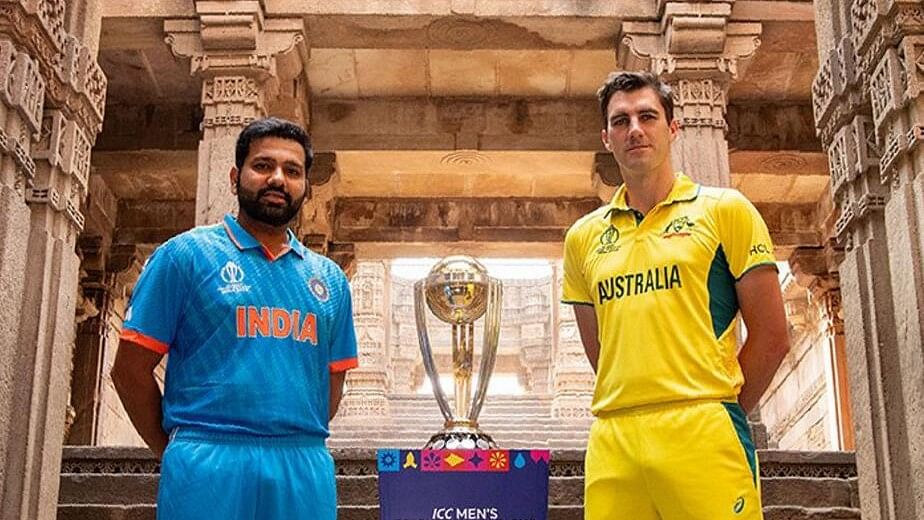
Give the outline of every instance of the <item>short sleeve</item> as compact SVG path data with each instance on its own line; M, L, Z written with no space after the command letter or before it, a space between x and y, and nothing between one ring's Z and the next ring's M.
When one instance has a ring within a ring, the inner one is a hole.
M776 269L776 260L772 243L766 223L752 203L736 190L726 190L718 202L718 226L721 244L726 256L731 273L737 281L753 268L764 265L771 265Z
M121 335L123 339L162 354L166 354L175 337L177 327L183 308L186 291L186 279L177 262L175 243L167 242L153 252L147 261L133 290Z
M583 272L584 256L581 250L581 242L576 234L576 229L573 225L566 234L564 245L563 260L563 270L562 303L593 305L593 301Z
M350 287L345 275L336 269L338 279L340 300L333 322L329 368L331 372L342 372L358 366L357 353L357 343L353 318L352 301Z

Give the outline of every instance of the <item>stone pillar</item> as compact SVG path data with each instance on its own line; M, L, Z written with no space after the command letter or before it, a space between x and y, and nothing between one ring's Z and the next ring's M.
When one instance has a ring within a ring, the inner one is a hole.
M76 237L85 223L80 209L86 196L91 146L101 128L107 80L96 62L95 53L64 29L66 3L62 0L5 2L0 9L0 84L8 86L0 90L3 161L0 167L0 240L4 256L0 262L2 297L17 312L7 313L1 333L6 363L0 378L0 443L0 484L3 492L0 518L51 518L55 517L62 440L64 431L76 307L79 260L75 252Z
M836 266L843 261L843 251L832 243L822 247L800 247L795 249L789 260L790 267L799 285L807 289L815 308L819 309L824 328L825 368L829 419L833 433L833 447L842 450L853 450L855 446L854 427L852 418L844 327L839 275Z
M262 2L218 2L196 0L195 5L197 19L165 20L164 25L166 40L175 56L190 59L191 73L202 78L203 136L200 142L196 204L196 225L218 222L225 213L234 212L238 205L230 190L228 175L234 163L236 139L241 130L253 120L268 115L267 104L275 99L280 90L280 82L297 81L304 72L301 64L307 61L307 51L304 45L304 21L299 18L267 18ZM282 107L286 116L291 117L298 113ZM298 59L283 56L292 50Z
M511 286L518 285L520 299L518 313L521 323L517 324L520 347L520 360L524 368L526 385L530 395L537 396L547 395L550 391L551 352L550 307L548 301L551 295L550 286L553 279L539 279L537 280L510 280L506 283Z
M661 20L657 22L623 22L617 60L624 70L648 70L657 74L670 84L673 90L675 109L674 117L681 123L680 134L672 149L674 165L702 184L716 186L730 186L725 114L729 84L741 75L760 43L761 23L730 22L732 1L728 0L705 2L666 2L661 5Z
M552 372L553 387L552 416L565 421L585 420L591 417L590 407L594 383L594 374L584 352L571 305L560 304L563 278L562 263L559 259L553 266L554 300L558 306L557 319L553 326L558 328L557 341L552 350L555 354Z
M372 420L381 421L389 417L389 404L386 395L387 382L386 341L389 336L390 302L388 287L389 272L388 265L383 261L363 261L357 263L356 273L351 281L355 323L359 352L359 366L348 372L346 380L346 389L338 416L344 420L351 420L359 422Z
M415 394L424 377L418 340L414 310L413 291L413 281L397 278L393 278L387 281L391 290L391 301L390 306L392 314L389 320L391 328L388 355L389 394L404 395L410 395Z
M924 98L921 94L924 83L924 8L918 0L842 0L823 5L818 15L845 22L820 33L820 68L813 84L813 100L817 130L829 155L833 196L840 214L834 230L846 249L840 273L849 378L853 408L862 516L868 520L916 518L924 516L924 351L920 350L924 337L924 203L924 124Z
M73 420L65 436L65 444L78 445L95 445L100 388L102 377L102 359L106 342L106 317L109 300L109 292L105 279L104 251L102 236L91 237L81 237L78 245L82 258L81 268L82 276L80 283L81 297L85 302L84 307L92 307L93 312L84 312L86 318L82 320L78 319L77 331L73 353L73 369L69 402L69 409L73 414Z

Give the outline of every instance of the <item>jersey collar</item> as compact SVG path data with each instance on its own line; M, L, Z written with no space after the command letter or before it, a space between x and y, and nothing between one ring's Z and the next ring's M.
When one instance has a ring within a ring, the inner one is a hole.
M681 172L676 172L675 179L672 188L666 199L658 205L668 205L678 202L694 200L699 195L700 185ZM610 204L610 209L605 213L605 218L609 218L614 211L629 211L633 209L628 206L626 199L627 192L625 182L616 191Z
M271 260L275 260L281 257L290 251L294 252L301 258L305 258L305 246L298 241L291 229L287 229L288 244L288 248L274 258L265 247L254 237L241 226L235 217L230 214L225 214L223 222L224 228L227 233L230 240L239 250L244 250L258 248Z

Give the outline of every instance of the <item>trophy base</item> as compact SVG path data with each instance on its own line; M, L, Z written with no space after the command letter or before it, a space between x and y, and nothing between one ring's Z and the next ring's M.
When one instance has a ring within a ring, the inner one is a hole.
M447 430L432 436L423 449L453 449L472 450L477 449L481 450L496 449L497 445L493 439L488 435L478 430L464 429L466 430Z

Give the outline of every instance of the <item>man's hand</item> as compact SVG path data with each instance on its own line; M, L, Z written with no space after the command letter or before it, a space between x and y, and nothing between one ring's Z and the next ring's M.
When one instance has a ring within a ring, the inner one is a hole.
M598 325L595 310L592 305L575 304L572 305L580 336L586 355L595 374L597 373L597 369L600 350L598 334Z
M742 316L748 332L748 337L738 356L745 382L739 395L739 404L749 414L759 403L761 397L770 384L777 370L790 348L788 329L781 290L777 273L771 266L757 268L745 274L736 284L736 291Z
M346 372L344 371L339 371L330 373L329 411L329 420L332 420L337 413L342 396Z
M168 435L162 430L162 394L153 373L163 357L163 355L124 339L120 343L111 375L116 390L129 417L139 434L158 458L162 456L168 442Z

